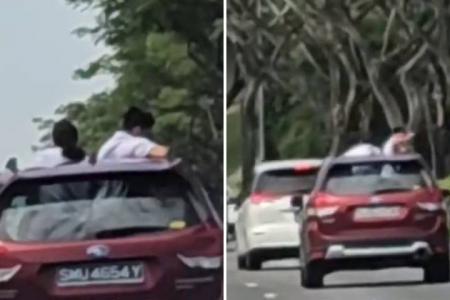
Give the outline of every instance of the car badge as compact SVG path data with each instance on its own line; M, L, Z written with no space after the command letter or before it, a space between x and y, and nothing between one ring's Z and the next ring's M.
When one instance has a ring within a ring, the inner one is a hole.
M104 245L96 245L88 247L86 252L89 257L96 258L104 258L109 256L110 252L110 250L108 246Z

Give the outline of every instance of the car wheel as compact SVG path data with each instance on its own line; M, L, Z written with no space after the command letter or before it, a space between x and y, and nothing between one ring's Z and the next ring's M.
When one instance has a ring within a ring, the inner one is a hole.
M445 283L450 281L450 260L447 254L441 256L433 257L427 264L424 268L424 281L428 283Z
M232 241L236 239L235 233L235 229L233 224L232 226L231 224L227 226L227 233L228 241Z
M248 270L252 270L257 271L255 270L260 270L262 266L262 260L256 255L247 254L246 257L246 266Z
M237 257L237 261L238 269L241 270L246 270L247 268L246 261L246 257L242 255L238 255Z
M318 263L313 263L309 262L311 263L306 263L301 270L301 285L305 288L319 288L323 286L323 280L324 276L323 272Z

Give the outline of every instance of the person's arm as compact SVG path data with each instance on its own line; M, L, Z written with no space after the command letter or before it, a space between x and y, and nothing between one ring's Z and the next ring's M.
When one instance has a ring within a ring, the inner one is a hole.
M150 159L162 159L167 158L167 157L169 153L169 148L165 146L157 145L156 145L152 147L152 148L149 152L148 156L146 156Z
M385 143L382 148L382 153L385 155L389 156L394 155L394 142L393 137L390 137Z
M133 150L133 158L150 159L166 159L169 153L169 148L165 146L157 144L150 140L144 138L140 138L136 140L136 143Z

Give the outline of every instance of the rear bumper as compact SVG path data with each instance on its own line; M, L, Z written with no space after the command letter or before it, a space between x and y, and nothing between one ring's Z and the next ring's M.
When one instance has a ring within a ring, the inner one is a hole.
M320 261L322 267L325 272L332 272L338 270L360 270L381 269L391 267L421 267L425 266L435 253L427 242L421 241L415 241L408 245L398 246L374 247L358 248L346 247L342 245L333 245L328 248L324 259Z
M347 247L343 245L332 245L328 247L326 253L325 258L326 260L335 259L356 258L373 257L398 256L411 256L424 257L431 256L433 252L430 246L427 242L420 241L416 241L408 245L389 246L383 247L369 247L359 248Z
M126 300L176 300L193 299L204 300L219 299L223 289L223 280L222 275L222 271L215 274L207 274L197 277L180 278L172 282L165 282L166 286L153 290L140 290L130 287L116 288L110 291L105 291L104 287L78 288L69 289L69 292L62 294L55 294L52 290L48 291L44 291L33 284L24 282L18 285L11 285L3 287L0 291L0 299L29 300L84 300L88 299L105 300L115 300L119 299Z
M296 248L298 252L300 244L298 224L278 224L262 225L253 227L248 230L247 235L248 246L247 247L248 252L259 251L267 251L281 249L292 248Z
M433 250L429 243L422 241L411 241L409 244L383 247L382 246L358 248L348 247L341 245L332 245L327 248L324 258L320 259L306 259L306 261L319 263L324 273L328 273L340 270L372 270L383 269L393 267L425 267L434 256L441 255L448 255L448 245L444 253L441 253Z
M318 263L325 274L337 271L348 270L375 270L400 267L423 268L430 262L432 256L420 258L413 255L398 255L394 256L379 256L348 258L327 260L315 262Z
M350 260L354 260L361 261L373 259L383 261L390 261L391 259L406 260L399 266L410 266L409 259L416 261L421 261L430 256L449 253L449 241L446 220L443 218L437 220L436 225L431 230L427 231L420 230L416 228L396 228L373 230L358 233L353 236L329 236L321 234L313 224L306 229L302 247L302 253L304 257L304 262L321 261L325 263L340 261L344 262Z

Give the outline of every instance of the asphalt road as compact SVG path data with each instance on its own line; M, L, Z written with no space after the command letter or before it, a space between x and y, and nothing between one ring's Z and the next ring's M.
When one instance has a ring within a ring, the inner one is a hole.
M379 271L359 272L339 272L331 274L325 278L325 287L318 290L305 290L300 285L300 275L296 260L275 261L267 262L261 271L238 271L236 264L236 254L229 249L227 260L227 300L259 300L263 299L296 300L326 300L330 299L373 300L450 300L450 284L427 285L422 283L422 271L418 269L392 269Z

